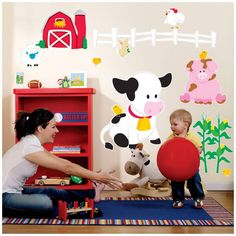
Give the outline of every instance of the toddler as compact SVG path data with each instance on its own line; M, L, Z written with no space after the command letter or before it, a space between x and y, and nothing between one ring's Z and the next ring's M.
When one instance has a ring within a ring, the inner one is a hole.
M170 114L170 119L171 129L173 133L167 138L170 139L176 137L181 137L185 138L190 141L198 148L200 154L202 150L201 147L201 143L199 139L194 133L190 132L188 132L192 122L192 118L191 114L187 111L183 109L179 109ZM201 178L199 172L199 170L193 177L187 180L187 186L189 190L191 195L195 201L195 207L198 208L202 208L203 205L204 193L201 182ZM173 205L171 205L175 208L182 208L184 205L184 189L185 181L180 182L172 181L171 182L172 193L173 199Z

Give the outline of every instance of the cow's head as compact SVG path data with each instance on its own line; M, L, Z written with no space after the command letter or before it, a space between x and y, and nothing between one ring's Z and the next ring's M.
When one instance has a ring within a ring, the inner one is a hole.
M113 84L115 88L118 92L122 94L126 94L128 98L131 102L132 107L137 111L141 113L145 116L153 116L159 114L163 110L164 106L163 102L160 99L160 93L162 88L167 87L171 83L172 77L171 73L169 73L164 76L159 78L155 75L150 73L140 73L135 75L127 80L122 80L117 78L113 78Z
M127 173L131 175L135 175L139 173L142 169L144 165L148 165L150 162L149 158L148 158L150 155L146 153L143 149L143 144L139 143L141 144L137 144L135 149L131 149L131 158L126 162L124 167L126 172Z

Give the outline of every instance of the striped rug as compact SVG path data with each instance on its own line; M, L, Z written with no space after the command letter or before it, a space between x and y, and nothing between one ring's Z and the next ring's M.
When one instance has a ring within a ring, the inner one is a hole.
M171 208L171 204L172 198L166 197L162 198L146 197L136 197L116 198L112 197L103 199L100 203L97 203L96 207L103 206L107 202L109 205L109 201L117 201L112 203L117 203L119 208L119 204L121 205L128 201L133 201L135 207L139 208L143 203L148 204L156 203L162 205L167 204L165 213L163 217L170 215L170 217L162 218L157 213L154 217L150 217L151 213L152 209L148 209L148 213L150 213L141 219L137 218L137 215L129 219L125 218L125 214L123 214L124 218L116 218L116 213L122 209L110 209L109 207L109 212L113 212L114 217L104 218L106 215L106 209L101 207L102 212L104 212L104 216L92 219L68 219L65 223L61 220L57 219L46 219L24 218L7 218L3 217L2 222L4 224L32 225L109 225L140 226L233 226L234 224L233 215L229 212L215 200L211 197L207 197L204 201L204 208L199 210L200 209L194 209L192 206L188 208L188 200L192 204L193 202L191 198L186 198L186 206L181 209L174 209L177 212L178 216L173 215L173 210ZM195 220L193 214L200 215ZM189 214L189 219L186 219L185 213ZM144 213L142 214L148 214L141 208L139 209ZM183 219L181 219L181 210L183 214ZM201 215L205 217L201 218ZM129 204L132 205L132 202ZM190 212L188 213L188 209ZM155 201L157 202L150 202Z

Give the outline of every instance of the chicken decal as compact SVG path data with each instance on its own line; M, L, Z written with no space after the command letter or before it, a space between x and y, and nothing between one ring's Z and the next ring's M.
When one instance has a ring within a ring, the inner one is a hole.
M170 8L166 13L166 18L164 22L165 24L169 24L171 27L171 29L179 29L180 27L180 25L182 25L185 19L185 17L182 13L178 12L179 11L175 8Z

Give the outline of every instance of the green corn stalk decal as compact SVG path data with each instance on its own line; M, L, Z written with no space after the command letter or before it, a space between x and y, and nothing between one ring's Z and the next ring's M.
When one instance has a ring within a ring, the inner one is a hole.
M211 120L208 118L203 114L202 116L202 120L195 123L194 128L199 127L201 128L201 132L198 132L202 139L202 155L200 156L200 160L203 161L204 165L204 170L206 174L208 172L207 161L207 156L209 160L211 156L212 155L210 151L207 152L206 149L206 142L211 138L207 137L211 132L210 131L211 124Z
M225 157L225 152L232 152L232 150L224 144L223 145L222 141L223 138L228 139L232 138L226 133L226 129L232 127L228 124L228 120L224 120L222 121L221 122L219 114L217 117L217 125L212 125L211 119L209 117L207 118L203 113L201 121L197 121L195 125L194 124L193 128L200 127L201 131L197 133L202 137L202 156L201 154L200 159L202 162L203 160L205 173L208 173L207 160L216 160L216 173L219 173L220 165L221 161L222 162L230 163L230 160ZM207 150L208 145L216 145L216 150L214 151Z
M213 159L216 159L216 173L219 173L220 163L223 162L230 163L230 160L226 158L224 153L227 152L232 152L232 150L224 144L223 145L222 141L223 138L228 139L232 138L226 133L226 129L232 127L228 125L228 120L224 120L222 121L221 122L220 117L218 114L217 121L217 126L211 126L211 132L213 136L212 141L212 143L217 145L217 148L215 153Z

